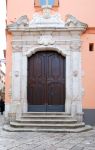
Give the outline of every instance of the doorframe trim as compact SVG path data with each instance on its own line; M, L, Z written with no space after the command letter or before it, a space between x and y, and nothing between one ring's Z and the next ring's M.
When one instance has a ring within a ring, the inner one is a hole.
M21 97L27 97L23 99L23 105L21 106L23 106L22 110L23 108L23 113L28 111L27 96L27 89L25 90L23 89L24 87L25 86L27 88L27 70L26 72L28 63L28 57L32 56L34 54L39 51L51 51L51 50L56 52L60 54L65 57L66 61L66 72L65 83L66 81L65 86L65 112L70 114L71 112L71 101L72 101L71 97L72 89L70 85L71 85L71 76L70 78L71 70L71 62L70 51L65 49L61 49L60 47L54 47L54 45L52 46L41 46L34 48L29 49L26 53L23 53L23 58L22 56L23 62L23 64L22 62L24 68L22 74L24 75L26 74L24 81L25 81L25 84L24 86L22 85L21 90L21 91L25 91L22 93L25 94Z

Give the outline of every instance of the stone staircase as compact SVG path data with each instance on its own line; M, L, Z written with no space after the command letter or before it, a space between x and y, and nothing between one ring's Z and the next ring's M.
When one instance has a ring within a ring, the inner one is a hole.
M77 122L77 120L73 118L68 114L63 112L27 112L29 113L24 113L20 119L18 119L14 122L10 122L10 125L4 125L4 130L5 130L13 132L26 132L30 131L41 132L76 132L74 133L78 132L81 132L86 131L91 129L91 127L86 125L84 124L86 123L81 122Z

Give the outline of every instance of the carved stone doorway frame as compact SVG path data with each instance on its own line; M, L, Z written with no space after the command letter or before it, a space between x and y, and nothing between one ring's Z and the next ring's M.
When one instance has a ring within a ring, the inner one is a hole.
M55 51L66 57L66 94L65 107L65 111L75 117L80 121L82 121L82 114L83 116L82 109L82 78L81 57L81 34L86 30L87 26L86 24L82 23L72 16L71 15L67 16L67 20L64 22L61 20L59 15L55 15L50 17L49 20L45 19L44 17L40 15L36 15L32 20L30 23L28 19L26 16L22 17L15 23L9 26L8 27L9 32L12 32L13 36L12 47L13 48L12 53L12 102L9 107L10 107L7 113L12 113L10 114L16 113L16 118L17 118L21 117L22 113L28 112L27 111L27 61L30 56L38 51L48 51L50 50Z

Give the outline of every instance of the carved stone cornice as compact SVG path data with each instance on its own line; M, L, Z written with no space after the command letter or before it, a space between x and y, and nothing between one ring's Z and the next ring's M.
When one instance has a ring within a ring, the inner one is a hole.
M8 30L13 32L16 31L22 31L26 32L29 31L46 30L44 31L49 30L63 30L67 31L65 30L77 31L84 32L82 31L86 30L87 26L87 24L81 22L71 15L67 15L66 18L66 20L64 21L61 19L60 14L57 13L53 15L49 15L51 16L49 18L45 18L44 16L37 13L35 13L33 17L32 21L29 22L29 20L27 16L23 16L19 18L16 22L10 25L7 26Z

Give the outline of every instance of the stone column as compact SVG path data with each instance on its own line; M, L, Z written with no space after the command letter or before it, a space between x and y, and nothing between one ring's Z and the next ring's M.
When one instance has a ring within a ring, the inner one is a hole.
M20 117L21 115L21 71L22 57L22 53L19 51L15 51L18 49L14 49L17 47L13 46L12 61L12 100L10 110L11 116L12 114L11 118L15 119L15 117Z
M71 102L72 98L70 97L72 97L71 90L71 61L70 54L68 55L66 55L66 94L65 107L65 112L69 113L70 115L71 111Z
M23 54L22 55L22 64L21 77L21 99L22 113L28 112L27 111L27 56Z
M81 82L81 58L80 47L78 44L76 48L76 45L73 45L72 48L73 48L71 58L72 56L72 103L71 112L72 116L75 116L76 117L78 121L82 121L82 114L83 116L82 111L82 104L81 89L82 89Z

